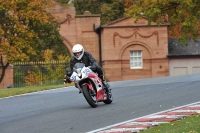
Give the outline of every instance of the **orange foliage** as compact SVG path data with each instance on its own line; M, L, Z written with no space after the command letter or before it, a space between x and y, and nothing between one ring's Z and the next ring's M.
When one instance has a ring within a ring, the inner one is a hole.
M176 25L169 30L169 37L171 37L175 38L179 37L181 32L180 33L181 29L181 26L178 24Z
M176 38L178 38L181 34L181 26L182 25L178 24L174 26L169 30L169 37ZM198 24L198 30L199 28L198 33L199 38L200 36L200 21ZM188 37L192 37L194 36L190 33L188 33Z
M42 84L38 84L43 81L43 80L39 73L28 70L27 72L27 76L25 76L24 80L25 78L25 83L30 86L34 86L35 84L40 85Z
M181 34L181 28L182 28L180 24L178 24L174 26L169 30L169 37L175 37L176 38L180 36ZM190 14L186 12L185 14L184 12L184 18L188 17L189 15ZM193 36L190 32L188 35L189 37L193 37ZM200 29L200 21L198 24L198 29ZM198 34L200 37L200 30L198 30Z
M124 0L124 7L126 8L130 7L133 3L132 0Z

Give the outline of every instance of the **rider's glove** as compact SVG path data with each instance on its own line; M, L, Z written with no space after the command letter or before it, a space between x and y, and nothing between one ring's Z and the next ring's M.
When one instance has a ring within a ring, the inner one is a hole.
M70 80L70 76L69 78L68 76L64 78L64 82L67 83L71 83L73 81Z
M72 81L70 79L71 74L72 76L72 72L69 66L68 68L67 66L66 71L66 75L64 77L64 82L67 83L71 83Z

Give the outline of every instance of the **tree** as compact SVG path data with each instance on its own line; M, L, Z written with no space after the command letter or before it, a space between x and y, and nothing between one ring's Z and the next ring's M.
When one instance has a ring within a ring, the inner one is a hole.
M132 6L133 2L133 0L124 0L124 7L127 8L131 6Z
M101 24L105 24L111 21L113 21L117 19L122 18L124 15L124 1L122 0L116 0L118 1L113 1L110 3L103 3L101 7Z
M129 17L135 17L136 21L140 19L145 16L147 19L149 23L153 21L158 23L157 24L159 25L164 22L170 22L169 31L171 37L178 37L179 40L181 44L186 44L186 43L188 39L192 39L196 41L200 34L200 1L198 0L132 0L133 4L127 8L125 12L126 12L125 15Z
M101 9L101 2L92 0L75 0L74 3L74 5L76 9L76 14L78 15L82 15L85 11L89 11L93 14L99 14Z
M76 14L78 15L82 15L84 12L88 10L89 11L93 14L100 14L101 16L101 24L104 24L109 22L120 18L124 16L124 0L74 0L74 5L76 9ZM69 2L65 0L55 0L58 2L63 4L67 4Z
M101 24L104 24L117 19L123 17L124 13L124 6L123 4L124 0L103 0L99 1L95 0L75 0L74 3L75 6L77 10L77 14L82 14L85 12L83 11L89 10L91 13L96 14L100 14L101 16Z
M3 61L1 59L0 65L2 69L2 73L0 79L0 83L2 82L6 69L11 62L16 61L28 61L36 57L40 57L43 55L40 55L41 49L48 49L46 48L62 42L59 32L59 26L56 20L48 11L52 6L52 2L47 0L9 0L11 1L5 0L0 0L0 58L6 55L7 63L3 65Z

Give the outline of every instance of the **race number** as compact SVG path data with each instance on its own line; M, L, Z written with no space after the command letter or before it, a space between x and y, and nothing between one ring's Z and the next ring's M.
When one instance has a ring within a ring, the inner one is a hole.
M86 69L82 72L87 75L92 71L89 69L89 68L84 68Z
M74 75L73 74L70 78L71 81L76 81L76 76Z

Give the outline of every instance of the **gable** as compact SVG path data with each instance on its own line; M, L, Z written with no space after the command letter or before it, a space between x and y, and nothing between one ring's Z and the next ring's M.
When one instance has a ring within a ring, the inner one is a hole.
M137 23L135 23L135 20L137 19L133 18L122 18L111 22L101 26L104 27L112 27L127 26L147 26L148 24L148 23L147 19L143 18L137 21ZM152 21L151 25L156 25L157 27L157 23L153 22ZM164 25L169 25L169 23L163 23L165 24L161 24Z

